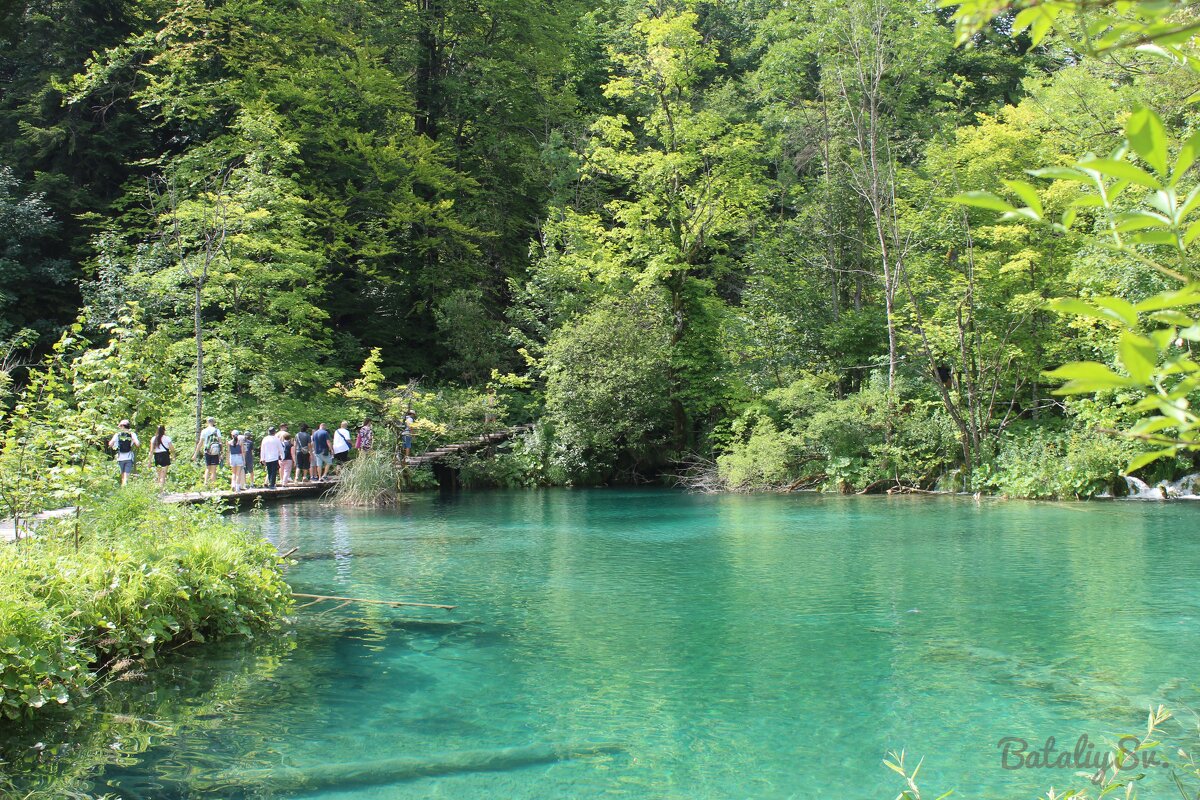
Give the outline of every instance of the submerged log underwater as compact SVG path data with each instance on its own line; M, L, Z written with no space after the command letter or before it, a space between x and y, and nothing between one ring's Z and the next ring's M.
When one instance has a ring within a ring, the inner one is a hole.
M596 755L624 752L625 747L614 743L585 744L542 744L487 750L474 750L431 755L426 757L402 757L370 761L322 764L304 767L283 767L234 771L194 781L192 787L206 791L263 788L279 795L356 787L383 786L426 777L479 772L496 772Z

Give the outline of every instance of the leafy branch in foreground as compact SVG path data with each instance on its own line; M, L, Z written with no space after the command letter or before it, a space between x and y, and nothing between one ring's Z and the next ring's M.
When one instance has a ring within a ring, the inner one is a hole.
M1123 372L1096 361L1072 362L1045 374L1064 381L1057 394L1081 394L1120 389L1136 397L1132 410L1142 415L1127 434L1163 446L1131 461L1128 472L1184 450L1200 448L1200 418L1191 407L1200 385L1200 365L1193 358L1191 345L1200 341L1200 323L1188 309L1200 303L1194 247L1200 235L1200 185L1188 174L1200 153L1200 133L1192 133L1171 155L1172 134L1154 110L1140 107L1128 117L1123 143L1106 158L1088 152L1071 166L1054 166L1028 171L1032 177L1072 187L1069 201L1058 219L1049 218L1039 188L1026 180L1003 180L1011 199L987 191L971 191L953 197L954 202L1001 213L1001 221L1029 221L1045 225L1063 235L1093 227L1096 245L1179 282L1180 288L1163 292L1136 303L1120 297L1057 300L1051 306L1062 313L1099 319L1119 331L1116 360ZM1014 32L1031 26L1035 43L1060 26L1069 10L1081 16L1087 52L1097 53L1124 46L1168 55L1200 72L1191 42L1195 26L1178 24L1174 3L1049 2L1023 8L1023 3L977 1L962 4L955 15L961 34L971 35L982 14L1020 9L1013 23Z
M1033 45L1038 46L1052 34L1062 37L1072 49L1092 56L1123 49L1130 49L1163 57L1195 69L1200 67L1200 62L1188 44L1200 30L1200 21L1195 20L1188 11L1189 3L1183 0L940 0L938 7L956 9L951 18L956 26L959 45L970 43L992 22L1004 16L1011 16L1010 31L1013 36L1027 32Z

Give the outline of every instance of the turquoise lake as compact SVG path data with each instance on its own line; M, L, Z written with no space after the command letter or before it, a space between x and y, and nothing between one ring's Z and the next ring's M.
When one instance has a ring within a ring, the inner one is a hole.
M280 641L192 648L146 684L120 684L108 696L114 712L151 720L122 763L108 766L90 788L140 798L299 797L327 800L374 798L894 798L903 785L881 762L890 749L925 758L920 782L926 797L1027 798L1087 782L1062 769L1003 769L999 740L1012 735L1040 749L1049 735L1068 751L1084 733L1094 742L1142 728L1151 701L1182 709L1196 703L1200 657L1200 505L1115 502L1044 504L958 498L692 495L660 490L553 490L419 495L396 511L341 510L308 501L241 517L282 549L300 548L289 578L298 592L456 604L454 611L322 605L299 611L292 631ZM353 779L319 784L323 769L354 764ZM1142 796L1169 796L1167 779L1152 774Z

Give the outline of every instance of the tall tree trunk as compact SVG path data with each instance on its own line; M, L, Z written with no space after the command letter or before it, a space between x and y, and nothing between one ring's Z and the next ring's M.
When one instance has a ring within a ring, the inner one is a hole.
M196 407L195 434L198 441L202 427L203 413L204 362L202 316L202 284L199 280L195 284L193 316L194 316L194 329L196 356L196 395L195 399Z
M690 443L689 426L687 411L680 397L683 387L684 379L675 365L677 350L686 333L687 319L683 289L686 275L681 271L671 277L669 284L672 314L672 328L670 342L672 358L668 377L671 397L670 402L673 424L673 440L678 453L684 453Z
M418 0L417 6L418 16L417 66L416 70L414 95L415 105L415 132L434 140L438 137L441 116L443 71L441 45L445 11L442 0Z

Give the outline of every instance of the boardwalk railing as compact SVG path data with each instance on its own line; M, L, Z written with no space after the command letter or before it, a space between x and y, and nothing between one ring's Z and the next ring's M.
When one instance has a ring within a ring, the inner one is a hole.
M533 429L533 424L525 424L507 428L500 431L484 434L452 444L438 446L418 456L408 458L403 464L408 467L416 467L439 462L449 457L463 455L501 443Z

